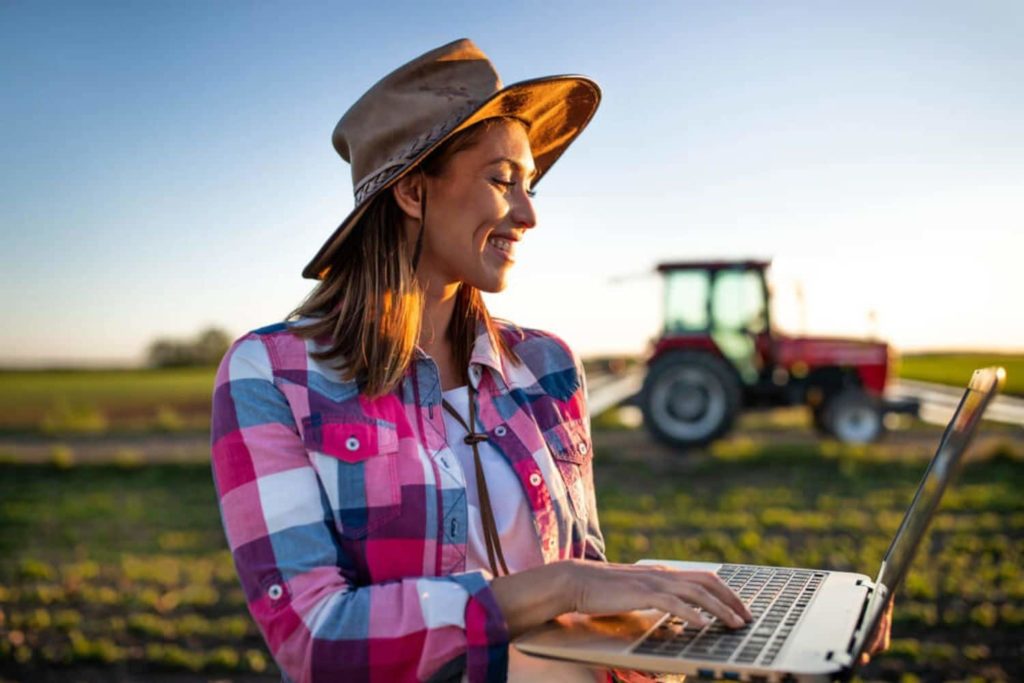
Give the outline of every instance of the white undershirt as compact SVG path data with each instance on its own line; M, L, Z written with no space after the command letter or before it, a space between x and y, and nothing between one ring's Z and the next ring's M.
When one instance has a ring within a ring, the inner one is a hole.
M477 444L502 550L510 573L542 565L543 559L529 504L518 477L507 460L488 441ZM467 430L444 409L444 418L448 445L459 461L465 476L468 511L467 552L466 570L491 569L488 560L478 497L473 448L463 441ZM508 681L564 681L568 683L592 683L605 680L605 672L589 669L584 666L526 656L510 645ZM443 397L459 414L465 422L469 422L468 388L464 386L443 392Z

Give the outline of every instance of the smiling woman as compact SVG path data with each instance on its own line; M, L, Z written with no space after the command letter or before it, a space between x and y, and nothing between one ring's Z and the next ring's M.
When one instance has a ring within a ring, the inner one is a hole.
M487 57L465 39L424 54L376 83L342 118L334 133L335 148L352 167L356 206L303 272L320 282L288 321L250 332L234 343L221 364L215 385L212 456L224 526L250 610L277 662L289 680L402 681L597 680L643 676L527 657L508 647L511 637L566 612L604 613L655 607L701 623L695 605L737 627L751 614L715 574L607 563L596 509L585 380L580 360L557 336L491 318L480 293L504 290L517 245L538 222L530 199L534 186L588 123L600 99L596 84L580 76L553 76L503 87Z

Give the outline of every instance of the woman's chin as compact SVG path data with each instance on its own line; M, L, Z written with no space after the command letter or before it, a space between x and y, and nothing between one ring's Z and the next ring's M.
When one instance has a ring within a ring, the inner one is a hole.
M497 293L502 291L507 288L509 274L512 265L512 261L506 261L500 264L486 264L475 273L463 280L463 281L481 291L488 293Z
M482 286L475 287L482 292L494 294L504 291L507 287L507 282L503 278L501 281L496 283L492 282L487 283Z

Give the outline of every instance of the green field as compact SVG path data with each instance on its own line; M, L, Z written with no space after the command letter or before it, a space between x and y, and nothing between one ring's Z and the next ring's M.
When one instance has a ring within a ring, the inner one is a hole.
M99 433L128 430L208 430L215 368L186 368L161 370L136 370L0 371L0 432Z
M153 465L32 465L0 463L0 680L111 680L165 676L160 680L277 680L276 671L248 615L221 533L208 463ZM853 449L777 435L761 442L744 435L719 443L712 451L687 458L660 453L639 430L596 431L598 501L610 559L623 561L652 557L824 566L873 574L922 472L921 449L907 448L908 457L894 457L893 446ZM1024 676L1021 643L1024 638L1024 496L1024 454L1019 443L1009 441L974 458L949 496L898 600L892 651L863 672L869 680L1019 680Z
M1004 367L1007 372L1007 382L1004 388L1005 393L1024 397L1024 356L1019 354L969 353L929 353L903 356L899 362L898 375L903 378L959 386L965 386L970 379L974 369L996 365Z
M169 432L201 432L209 428L210 401L215 373L213 367L160 370L138 370L0 371L0 434L35 434L68 435L156 431ZM974 368L997 364L1006 367L1008 372L1006 392L1024 396L1024 355L956 354L911 354L902 358L896 370L902 377L957 386L965 385ZM593 359L587 362L589 373L606 372L610 366L619 369L630 364L630 358Z

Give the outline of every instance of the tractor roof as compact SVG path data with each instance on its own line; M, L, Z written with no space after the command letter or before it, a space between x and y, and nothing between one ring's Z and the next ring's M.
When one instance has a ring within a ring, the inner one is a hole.
M764 270L770 266L771 260L764 260L748 259L746 260L701 260L670 262L658 264L656 268L657 272L665 272L679 270L733 270L737 269L744 270Z

